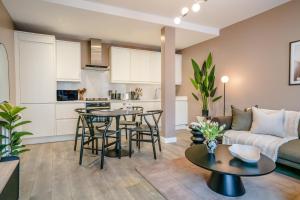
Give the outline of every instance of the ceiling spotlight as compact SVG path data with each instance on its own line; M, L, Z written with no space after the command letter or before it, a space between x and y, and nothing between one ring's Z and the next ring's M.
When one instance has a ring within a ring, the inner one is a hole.
M179 17L175 17L174 20L175 25L176 24L180 24L181 22L181 18Z
M186 16L184 15L188 14L189 10L189 8L187 7L183 7L181 11L182 16Z
M194 12L200 12L198 11L202 8L201 7L199 3L198 1L196 4L195 2L192 6L193 13Z

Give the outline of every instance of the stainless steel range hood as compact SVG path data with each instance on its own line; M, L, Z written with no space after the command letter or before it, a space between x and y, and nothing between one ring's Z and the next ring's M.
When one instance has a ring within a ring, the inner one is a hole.
M97 39L91 39L89 43L90 47L90 64L86 65L84 69L99 70L105 71L109 70L109 45L107 44L103 44L101 40Z

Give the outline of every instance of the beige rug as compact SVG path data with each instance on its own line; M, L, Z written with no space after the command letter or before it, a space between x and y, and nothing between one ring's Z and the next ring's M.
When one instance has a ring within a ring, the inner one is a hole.
M300 199L300 181L280 174L275 172L265 176L255 177L243 177L242 179L247 193L242 196L234 198L230 197L225 197L216 193L209 189L206 183L210 175L210 172L194 165L184 158L180 158L172 161L165 161L149 166L137 167L137 171L159 191L166 199L173 200L209 200L230 199L253 200L290 200Z

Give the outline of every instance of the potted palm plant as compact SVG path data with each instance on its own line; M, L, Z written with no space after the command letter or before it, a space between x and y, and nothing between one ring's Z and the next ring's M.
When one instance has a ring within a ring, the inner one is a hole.
M193 85L197 92L198 93L192 93L193 96L198 102L201 98L202 104L202 116L207 117L208 117L209 113L209 105L210 101L215 102L222 98L222 96L219 96L215 97L217 89L217 87L215 87L215 65L213 65L213 61L211 52L208 56L207 58L203 63L201 69L197 62L193 59L192 60L192 65L194 72L194 78L190 78L191 81Z
M6 133L0 132L0 158L4 160L12 160L19 159L18 156L22 153L23 153L30 150L26 148L26 146L22 144L22 137L26 136L27 135L32 135L32 133L25 131L18 131L17 128L21 126L32 122L30 121L22 121L22 118L20 114L26 107L14 106L9 103L3 103L1 104L0 105L0 128L4 128L5 132Z

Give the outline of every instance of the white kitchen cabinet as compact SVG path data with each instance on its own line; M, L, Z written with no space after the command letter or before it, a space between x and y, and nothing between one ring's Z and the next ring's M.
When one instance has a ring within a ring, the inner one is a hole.
M176 126L180 126L185 125L185 127L188 123L188 108L187 101L181 100L176 100L175 109L176 116L175 117L175 122Z
M131 82L144 83L146 83L151 82L150 67L150 53L152 52L148 51L132 49L131 52L131 76L130 75Z
M21 106L23 106L27 108L22 113L22 119L25 120L29 120L32 122L29 124L23 125L22 128L24 131L28 131L33 133L33 136L28 136L28 138L32 138L48 136L52 136L56 135L55 114L55 104L21 104Z
M77 103L65 102L61 102L56 104L56 135L66 135L75 134L76 130L77 123L78 117L78 113L74 110L77 108L83 108L85 107L85 103Z
M75 135L76 131L77 121L79 119L58 119L60 120L56 120L56 131L57 135L71 135L71 134Z
M131 50L127 48L113 47L111 47L110 51L110 55L111 75L111 82L114 83L126 83L130 82L131 72Z
M77 119L78 117L78 113L74 110L77 108L84 108L85 106L85 104L83 103L72 103L66 102L68 103L61 102L56 104L56 119Z
M56 100L56 70L55 47L55 37L53 36L21 32L16 31L15 34L15 57L16 89L16 96L17 104L22 103L54 103Z
M161 53L159 52L150 52L150 80L153 84L154 83L160 84L161 82Z
M177 85L181 85L182 81L182 55L180 54L176 54L175 57L175 84Z
M56 40L56 54L57 76L57 81L63 81L80 82L81 80L81 49L80 42L72 42L68 41Z

